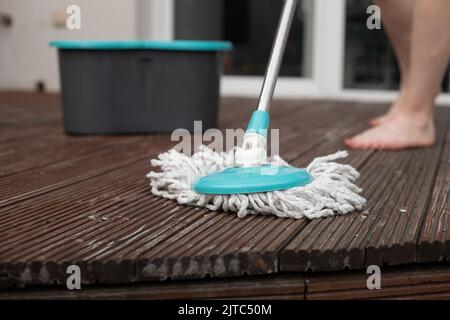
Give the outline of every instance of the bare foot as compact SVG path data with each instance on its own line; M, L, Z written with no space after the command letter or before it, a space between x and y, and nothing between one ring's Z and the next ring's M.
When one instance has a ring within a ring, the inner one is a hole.
M382 124L387 121L392 117L391 112L394 110L390 110L385 114L381 116L374 118L368 120L370 121L368 121L371 126L377 126ZM393 108L392 106L391 108Z
M369 124L372 126L377 126L382 124L392 118L397 116L401 107L402 102L403 104L403 95L401 92L399 96L397 99L390 107L388 112L383 115L369 120Z
M431 116L419 116L415 114L405 114L385 119L380 125L367 130L360 134L345 141L346 146L355 149L385 149L396 150L417 147L425 147L432 146L435 141L435 127Z

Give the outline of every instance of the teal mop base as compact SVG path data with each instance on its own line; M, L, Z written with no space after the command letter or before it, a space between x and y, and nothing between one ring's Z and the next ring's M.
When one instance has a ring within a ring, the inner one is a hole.
M199 179L192 187L197 193L206 194L243 194L265 192L284 190L296 187L304 186L312 182L313 178L306 170L288 166L264 165L252 167L232 167L220 172L214 173Z

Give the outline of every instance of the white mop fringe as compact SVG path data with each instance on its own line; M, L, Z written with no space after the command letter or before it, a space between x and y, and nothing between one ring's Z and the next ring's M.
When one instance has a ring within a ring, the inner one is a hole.
M334 161L349 156L345 150L327 156L315 158L306 169L314 179L311 183L303 187L292 188L287 190L263 193L228 195L206 195L197 193L192 189L192 185L199 178L214 172L222 170L234 165L234 152L218 153L204 146L200 146L199 151L190 157L174 150L163 153L151 161L152 166L161 168L160 172L150 172L147 176L150 180L151 192L155 195L174 200L183 205L190 205L208 208L215 211L219 210L237 212L239 217L244 217L249 214L271 214L285 218L300 218L305 217L311 219L320 218L340 214L347 214L356 210L360 210L365 206L366 200L359 194L363 191L353 182L360 177L358 171L351 166L334 162ZM274 156L269 163L281 165L288 164L278 156Z

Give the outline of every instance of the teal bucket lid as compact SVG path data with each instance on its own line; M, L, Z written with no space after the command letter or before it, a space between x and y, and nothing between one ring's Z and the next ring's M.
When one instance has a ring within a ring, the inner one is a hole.
M179 51L227 51L232 50L233 46L231 42L223 41L200 41L188 40L166 41L143 41L139 40L127 41L105 41L83 40L74 41L66 40L62 40L60 41L54 41L50 42L50 45L59 49L86 50L156 50Z

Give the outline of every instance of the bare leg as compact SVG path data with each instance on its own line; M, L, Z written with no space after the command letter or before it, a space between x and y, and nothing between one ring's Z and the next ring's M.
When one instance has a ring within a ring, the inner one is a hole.
M409 75L406 84L404 97L396 113L378 126L368 130L353 138L346 140L346 144L352 148L365 149L400 149L412 147L421 147L433 145L435 141L435 129L433 121L433 107L435 98L440 92L440 87L450 56L450 29L448 25L450 18L450 0L416 0L413 18L413 29L411 43L411 59Z
M369 121L370 125L378 125L391 116L395 115L399 106L402 102L405 95L406 84L409 76L411 43L412 25L414 9L416 0L375 0L374 2L380 7L382 14L382 22L392 45L399 65L401 76L399 95L397 99L392 105L388 113L384 115Z

